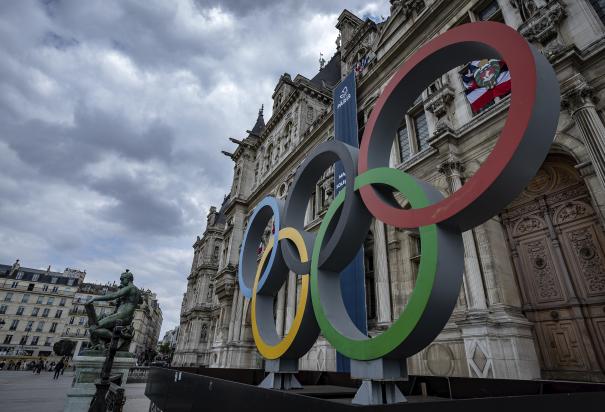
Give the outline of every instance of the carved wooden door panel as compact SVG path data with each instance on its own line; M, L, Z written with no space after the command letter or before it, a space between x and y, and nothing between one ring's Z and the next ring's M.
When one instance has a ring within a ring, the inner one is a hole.
M524 313L535 325L535 334L541 361L542 373L547 378L591 380L605 381L605 237L597 215L592 207L589 193L569 158L550 156L524 192L502 214L522 295Z

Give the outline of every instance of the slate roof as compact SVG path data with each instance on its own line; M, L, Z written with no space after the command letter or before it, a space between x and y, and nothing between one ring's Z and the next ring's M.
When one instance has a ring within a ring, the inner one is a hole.
M53 284L62 285L67 285L69 279L73 279L73 286L78 285L79 279L67 276L61 272L56 272L38 269L28 268L21 266L18 271L11 275L12 265L0 264L0 278L16 279L17 272L23 272L23 276L18 280L27 281L34 281L33 276L38 274L38 279L34 282L52 283L52 278L57 278L57 281Z
M333 88L341 79L341 56L340 51L336 52L325 66L310 81L311 83L321 87Z

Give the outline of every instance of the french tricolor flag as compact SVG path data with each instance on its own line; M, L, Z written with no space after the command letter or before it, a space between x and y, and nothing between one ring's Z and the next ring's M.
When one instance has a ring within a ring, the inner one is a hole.
M479 112L497 97L501 97L507 95L511 90L511 78L509 70L504 61L498 60L476 60L467 64L460 73L462 78L465 89L465 93L474 114Z

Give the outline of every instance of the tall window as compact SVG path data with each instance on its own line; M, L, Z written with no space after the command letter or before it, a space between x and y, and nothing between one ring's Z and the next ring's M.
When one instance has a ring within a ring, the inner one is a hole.
M34 321L28 321L27 325L26 326L25 331L28 332L32 330L33 325Z
M44 321L39 321L36 328L36 332L43 332L44 327L45 323Z
M493 0L484 4L483 7L474 10L474 16L476 20L487 21L496 21L504 23L502 12L497 1Z
M51 327L49 331L49 332L53 333L56 332L56 327L57 329L58 324L57 322L53 322L51 325Z
M47 304L49 305L53 305L54 301L54 297L48 297Z
M62 316L62 312L64 311L60 310L57 310L55 314L55 318L60 318Z
M13 335L6 335L3 343L6 344L10 344L12 340Z
M10 302L12 299L13 293L11 292L7 292L4 299L5 302Z
M19 320L13 320L9 329L9 330L14 331L17 329L19 322Z
M52 337L47 337L45 341L44 346L51 346L52 342Z
M52 289L52 293L57 293L58 291L58 287L56 286L55 285Z
M43 298L42 296L38 296L36 303L38 304L42 304L43 302Z
M39 308L38 307L34 307L32 310L31 316L38 316L39 310Z
M66 298L61 298L59 305L60 306L65 306L66 302Z
M590 2L593 7L597 13L597 14L603 23L605 23L605 0L590 0Z
M51 309L46 308L43 310L42 317L48 317L50 310Z
M22 298L21 304L22 303L27 303L29 302L30 294L24 294Z
M39 336L33 336L30 344L33 345L37 345L39 340Z
M32 281L38 281L39 277L39 274L33 274L32 279Z
M6 314L6 313L8 306L6 305L0 305L0 314Z
M19 271L16 276L16 279L22 279L24 275L24 272L23 271Z
M428 142L429 134L427 122L425 113L426 112L422 111L413 117L414 129L418 146L419 152L427 148L428 148Z
M20 345L26 345L28 336L27 335L23 335L20 340Z
M18 287L19 282L17 281L13 281L11 285L11 289L12 287L13 289Z
M43 287L43 291L46 292L48 291L48 286L46 283Z
M20 315L19 316L23 315L25 307L21 306L19 306L17 310L16 315Z
M399 128L397 132L398 139L399 145L400 157L402 162L408 159L411 155L411 149L409 140L409 136L407 127L405 124Z

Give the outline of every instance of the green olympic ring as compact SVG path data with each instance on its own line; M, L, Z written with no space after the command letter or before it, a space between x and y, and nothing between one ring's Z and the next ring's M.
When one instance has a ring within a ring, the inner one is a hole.
M342 354L352 359L361 360L369 360L385 357L410 356L425 347L442 330L456 302L462 281L463 263L463 252L460 232L456 230L450 231L435 224L419 227L422 256L420 262L416 285L408 302L397 320L385 331L376 337L370 338L358 330L346 313L339 287L339 274L322 270L319 266L319 256L327 229L344 201L346 192L342 190L331 204L320 226L313 249L311 259L311 295L315 316L325 338ZM354 187L357 192L361 187L372 184L383 184L394 188L406 196L413 208L427 207L432 203L421 183L409 175L396 169L386 168L374 168L355 178ZM431 321L430 325L426 324L427 319ZM453 244L445 240L454 240ZM446 306L452 309L444 311ZM430 313L429 319L424 318Z

